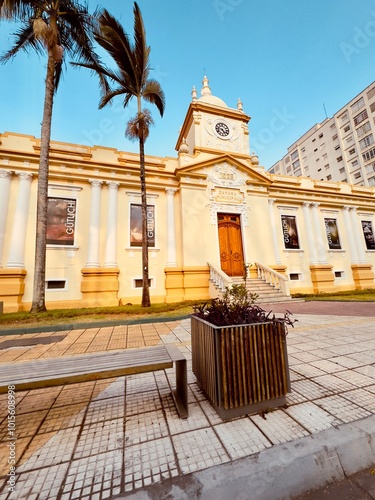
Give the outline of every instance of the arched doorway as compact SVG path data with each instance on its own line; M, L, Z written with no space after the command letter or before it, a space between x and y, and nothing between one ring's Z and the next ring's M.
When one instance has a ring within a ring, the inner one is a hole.
M221 269L229 276L243 276L244 272L244 264L242 242L240 215L233 214L217 213L218 223L219 242Z

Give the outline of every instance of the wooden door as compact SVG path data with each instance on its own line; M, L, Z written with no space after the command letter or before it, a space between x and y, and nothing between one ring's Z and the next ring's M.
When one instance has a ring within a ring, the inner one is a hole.
M241 227L239 215L218 213L218 223L219 243L220 253L221 269L229 276L243 276L244 272L244 265L242 245Z

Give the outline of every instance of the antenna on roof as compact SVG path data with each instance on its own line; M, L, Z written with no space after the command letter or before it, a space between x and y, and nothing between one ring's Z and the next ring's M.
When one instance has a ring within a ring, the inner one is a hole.
M325 118L327 119L328 118L325 105L323 102L323 106L325 114Z

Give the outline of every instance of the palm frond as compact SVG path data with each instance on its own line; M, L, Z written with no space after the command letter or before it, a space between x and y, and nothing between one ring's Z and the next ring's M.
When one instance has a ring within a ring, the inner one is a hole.
M20 20L22 21L31 17L34 13L37 1L11 0L0 0L0 19L5 19L18 21Z
M144 109L140 112L137 115L129 120L125 132L125 136L133 141L141 139L144 141L148 138L150 126L154 124L150 111L148 109Z
M28 54L30 50L34 50L37 54L45 53L46 50L44 44L40 40L35 38L32 25L28 21L27 23L23 23L13 35L14 37L14 42L13 47L6 52L0 56L0 62L4 63L14 57L19 50L23 50Z
M143 89L142 96L145 100L153 104L155 104L161 116L163 116L165 108L165 95L163 91L159 82L153 79L149 79L145 84Z
M95 39L100 46L108 52L122 73L128 74L131 80L134 80L135 76L134 71L136 67L133 52L133 48L128 36L119 22L110 14L104 9L102 13L99 17L99 23L100 29L94 33Z
M134 50L134 54L136 66L138 69L136 76L137 80L137 85L139 88L143 88L144 82L148 79L149 71L149 61L150 49L146 43L146 33L141 13L137 3L134 1L134 37L135 41Z

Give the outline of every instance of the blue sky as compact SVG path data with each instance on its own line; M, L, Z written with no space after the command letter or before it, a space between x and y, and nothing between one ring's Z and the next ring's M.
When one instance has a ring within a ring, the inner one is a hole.
M288 146L316 123L333 114L375 80L375 6L373 0L285 0L188 0L139 0L151 49L152 76L159 80L166 94L166 112L161 120L155 107L152 111L155 122L146 145L146 154L175 157L175 146L179 130L190 102L193 84L200 92L203 75L207 74L213 94L221 98L231 107L236 107L237 99L241 98L246 113L250 115L250 148L258 154L261 164L268 168L285 154ZM123 150L138 152L138 145L124 138L125 123L135 112L134 105L124 111L119 100L110 107L98 111L99 91L97 81L87 70L71 68L69 63L55 99L51 139L87 145L99 144ZM45 60L33 54L20 53L14 60L0 67L0 133L8 131L40 136L44 88ZM119 19L128 33L133 34L133 2L126 0L109 0L100 3ZM0 52L5 51L11 44L10 34L15 27L3 21L0 25ZM89 5L92 11L99 3L90 0Z

